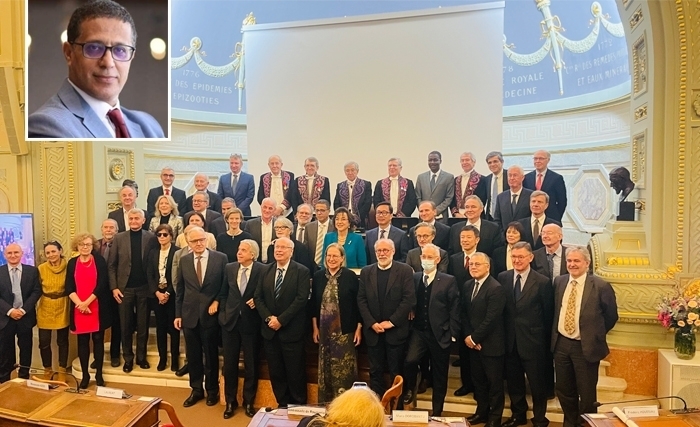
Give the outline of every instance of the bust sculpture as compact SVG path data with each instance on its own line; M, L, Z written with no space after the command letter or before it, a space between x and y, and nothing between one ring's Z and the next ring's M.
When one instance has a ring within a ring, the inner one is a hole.
M635 183L631 181L630 173L628 169L624 167L618 167L609 172L610 186L615 190L616 194L620 194L619 202L625 201L627 197L635 187Z

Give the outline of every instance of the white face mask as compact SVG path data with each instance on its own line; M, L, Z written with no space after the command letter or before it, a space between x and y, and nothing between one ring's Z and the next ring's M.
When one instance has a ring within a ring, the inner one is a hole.
M435 261L433 260L425 260L421 259L421 265L424 271L429 272L433 271L436 267Z

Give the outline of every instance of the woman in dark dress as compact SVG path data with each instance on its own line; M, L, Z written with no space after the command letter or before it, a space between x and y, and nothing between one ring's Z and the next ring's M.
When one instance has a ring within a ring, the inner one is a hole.
M355 349L361 342L361 326L357 301L359 282L357 275L351 270L346 268L345 253L343 246L337 243L331 243L326 249L325 268L315 272L312 288L313 317L312 322L314 342L319 344L318 388L318 402L328 402L350 388L357 377L357 357Z
M524 233L524 229L521 223L514 221L509 223L506 229L506 245L495 249L493 253L492 274L495 278L500 273L513 268L512 261L510 257L512 246L517 242L521 241L521 237Z
M228 225L228 229L226 233L219 234L216 239L216 244L217 250L227 255L229 263L237 261L237 253L240 242L245 239L253 239L251 234L241 229L240 225L243 219L243 215L241 210L237 208L233 208L225 214L225 219Z
M294 245L292 260L303 265L309 269L311 275L313 276L315 266L307 247L292 236L293 228L293 224L289 219L282 217L278 217L274 224L274 230L276 234L276 238L286 237L292 241ZM267 251L267 258L269 264L275 262L274 253L274 243L271 242Z
M97 240L91 233L80 233L72 240L72 249L79 252L79 256L69 260L67 265L66 280L66 292L71 300L70 309L70 331L77 335L78 355L83 375L79 387L86 390L90 380L89 366L90 342L92 340L93 352L96 369L95 379L98 386L104 386L105 382L102 376L102 370L104 355L104 330L110 327L112 314L109 309L110 305L103 302L110 300L112 296L109 286L107 263L99 253L99 246Z
M173 236L173 229L167 224L161 224L156 227L155 232L159 246L151 248L147 256L147 263L146 270L149 286L149 292L153 297L152 306L155 313L157 346L159 355L158 371L163 371L167 364L167 347L168 335L170 335L171 345L171 371L177 371L179 367L180 332L174 328L175 310L175 293L172 283L172 265L175 252L181 249L172 244Z

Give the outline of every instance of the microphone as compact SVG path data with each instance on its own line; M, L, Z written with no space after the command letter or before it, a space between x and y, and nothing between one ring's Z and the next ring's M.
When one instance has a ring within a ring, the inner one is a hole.
M73 393L84 394L88 392L87 390L81 390L79 387L77 378L71 373L66 372L66 376L67 375L71 376L74 380L76 385L75 389L67 388L65 390L66 392ZM13 365L13 370L20 368L27 369L31 371L32 370L36 372L47 372L41 368L36 368L29 366L22 365L18 363ZM53 381L53 376L58 372L53 372L49 381Z
M671 396L667 396L655 397L644 399L638 399L621 401L607 402L594 402L593 406L597 408L603 405L607 405L629 403L648 401L652 400L669 399L676 399L680 400L683 404L683 409L678 409L670 410L671 413L678 414L683 414L700 412L700 409L696 408L688 408L687 403L682 397L673 395Z

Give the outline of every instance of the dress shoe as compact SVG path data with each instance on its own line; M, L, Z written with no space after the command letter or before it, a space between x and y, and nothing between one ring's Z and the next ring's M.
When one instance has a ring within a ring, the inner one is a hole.
M475 414L466 418L470 425L485 423L488 421L488 417L477 414Z
M502 427L514 427L518 426L525 425L527 424L527 420L524 418L511 417L505 421L502 425Z
M414 399L414 394L412 390L407 390L409 391L406 391L403 397L403 402L404 406L410 405L413 403Z
M133 369L133 361L131 362L125 362L123 368L123 372L128 373L130 373Z
M454 395L457 396L465 396L470 393L473 392L473 389L470 389L466 387L463 386L454 391Z
M461 361L459 358L455 360L451 363L451 366L455 367L459 367L461 365Z
M100 374L96 374L95 381L96 379L96 385L99 386L103 387L105 386L105 382L103 378L101 372Z
M210 393L207 395L206 404L208 406L212 406L216 405L219 401L219 394L217 393Z
M138 366L142 369L150 369L150 365L147 361L143 360L145 361L137 362Z
M161 358L157 366L157 371L161 371L165 370L167 363L167 359L165 358Z
M426 392L427 388L429 387L429 383L427 380L423 379L422 379L419 384L417 388L417 394L421 394Z
M79 389L87 389L87 387L89 386L90 378L90 377L86 372L83 376L79 385Z
M246 416L251 417L251 418L255 416L256 412L257 412L254 407L253 404L245 404L244 407Z
M229 403L227 401L225 410L223 414L223 419L227 419L231 418L234 414L234 412L238 405L237 402Z
M186 362L183 366L183 367L176 371L175 375L179 377L181 377L189 373L189 370L188 365Z
M171 358L171 364L170 368L172 372L176 372L180 369L179 362L179 356L174 356L172 357Z
M188 398L184 401L183 406L186 407L190 407L197 403L199 401L203 399L204 399L204 397L203 393L201 393L193 391Z
M117 358L111 358L111 365L112 367L116 367L120 366L121 362L119 357L115 357Z
M89 366L90 369L95 369L97 368L96 361L97 360L93 360L91 364Z
M490 421L486 423L485 427L501 427L501 422L499 421Z

